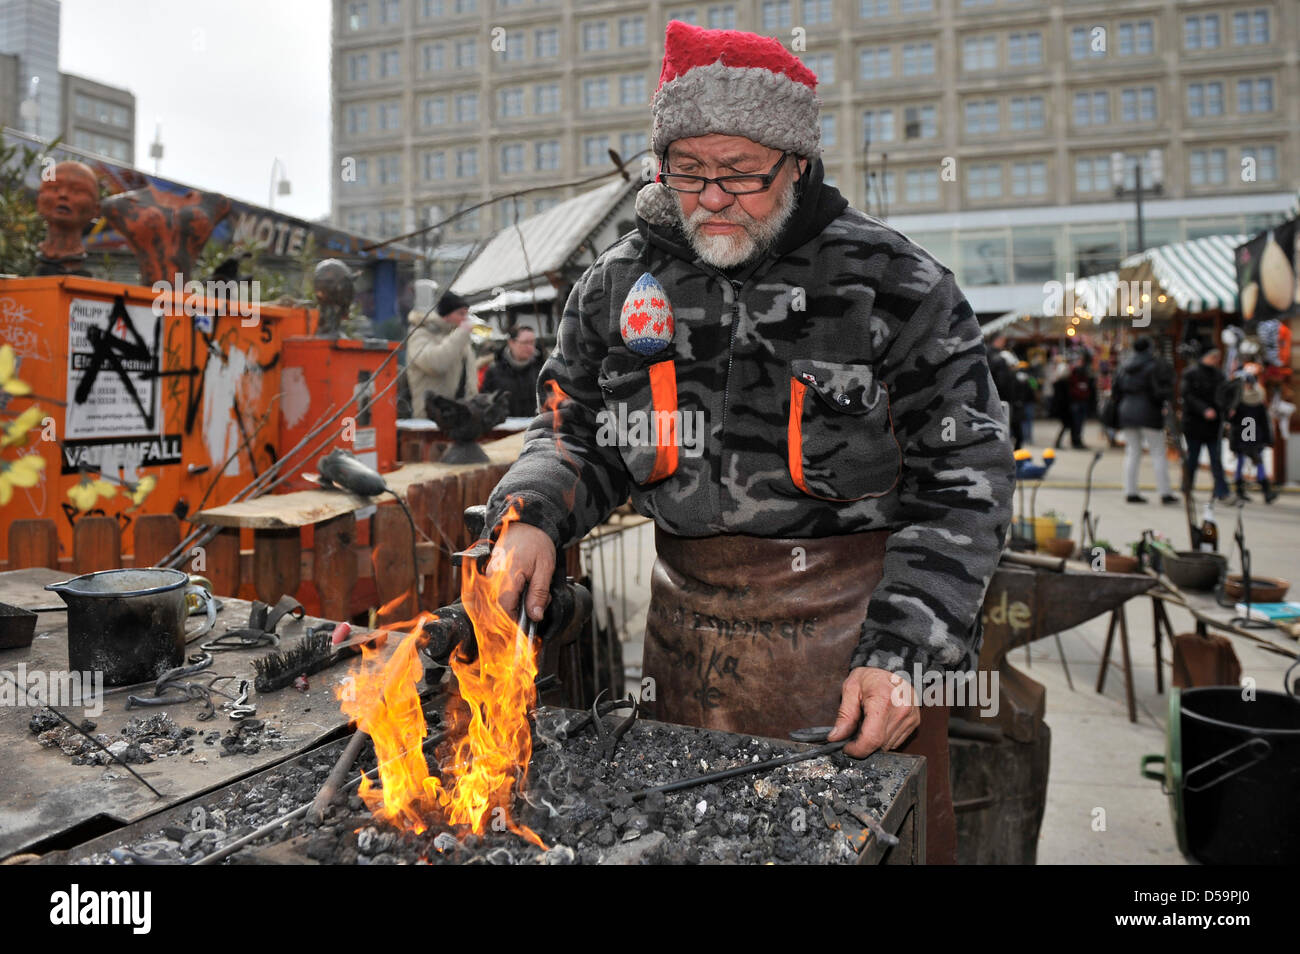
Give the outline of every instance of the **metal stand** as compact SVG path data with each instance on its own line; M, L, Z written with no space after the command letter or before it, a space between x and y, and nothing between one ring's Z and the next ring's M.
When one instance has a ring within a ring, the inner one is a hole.
M1243 592L1245 609L1245 616L1235 616L1229 621L1235 625L1249 629L1263 629L1272 628L1274 624L1269 621L1254 619L1249 616L1252 603L1252 588L1251 555L1244 542L1244 527L1241 509L1239 509L1236 529L1234 533L1234 539L1238 548L1242 569Z

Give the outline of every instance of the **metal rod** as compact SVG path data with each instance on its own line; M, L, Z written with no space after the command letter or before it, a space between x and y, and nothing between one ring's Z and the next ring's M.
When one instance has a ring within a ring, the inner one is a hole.
M824 745L814 749L790 754L755 763L749 763L723 770L644 789L631 795L635 799L641 799L651 794L671 792L723 780L742 775L765 771L774 768L831 754L844 748L848 743L848 739Z

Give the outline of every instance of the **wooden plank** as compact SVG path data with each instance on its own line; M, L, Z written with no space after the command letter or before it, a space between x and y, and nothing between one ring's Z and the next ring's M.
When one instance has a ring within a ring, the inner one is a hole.
M8 536L8 569L15 570L37 567L59 569L57 528L51 519L18 519L10 525Z
M414 484L408 490L407 501L417 528L422 532L423 536L417 535L417 546L428 551L429 562L421 568L422 574L419 604L420 609L428 610L437 608L440 604L431 602L435 596L437 567L441 556L440 547L425 541L425 536L437 540L437 535L432 528L432 515L434 504L434 493L432 483L427 481Z
M387 502L378 507L372 522L372 567L375 584L381 606L378 621L381 625L412 619L418 611L415 587L416 569L413 559L411 526L404 512L393 502Z
M442 546L457 549L463 520L459 506L461 497L457 478L452 474L436 482L436 496L437 504L434 520L439 530L435 536ZM437 606L453 603L460 595L455 564L448 555L448 559L439 565Z
M356 533L356 519L354 514L347 513L315 525L312 568L311 574L321 599L322 615L327 619L342 620L348 619L352 591L358 577L358 568L353 549Z
M213 525L273 529L305 526L368 506L375 501L336 490L311 490L268 495L202 511L195 519L199 522ZM485 465L446 465L438 463L409 463L383 476L389 488L404 495L411 484L473 471ZM522 432L482 446L492 461L498 464L508 464L516 459L522 447Z
M153 567L179 544L181 537L179 520L173 513L138 516L134 526L134 567Z
M101 516L92 516L79 519L74 527L73 570L78 575L121 567L121 536L118 522L115 517Z
M289 529L258 529L254 531L253 583L258 599L273 606L284 595L295 595L301 582L301 543L300 532L297 528Z
M215 595L236 597L241 584L240 547L239 528L227 528L222 530L203 548L202 561L204 569L200 570L198 557L194 558L188 566L183 563L182 568L193 567L193 571L208 578L213 584Z

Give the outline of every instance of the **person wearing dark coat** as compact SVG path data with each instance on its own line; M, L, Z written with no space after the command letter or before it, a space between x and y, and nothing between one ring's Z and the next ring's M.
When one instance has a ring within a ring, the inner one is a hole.
M1198 362L1185 370L1181 379L1182 429L1187 448L1183 480L1183 492L1188 493L1194 485L1202 448L1209 452L1215 499L1226 500L1230 495L1223 468L1221 447L1223 418L1224 378L1220 370L1221 354L1217 349L1208 349Z
M509 339L485 373L482 390L486 392L505 392L509 394L509 415L513 417L534 417L537 413L537 380L546 357L539 353L536 346L536 333L530 326L516 325L510 329Z
M1269 417L1264 388L1259 383L1253 366L1249 365L1232 381L1226 402L1229 446L1236 457L1236 469L1235 484L1238 500L1244 503L1252 501L1245 491L1243 468L1248 460L1255 465L1256 475L1266 503L1271 504L1279 494L1271 486L1263 461L1263 450L1272 445L1272 427Z
M1062 387L1061 406L1062 431L1058 434L1055 444L1059 447L1065 428L1069 427L1073 449L1088 449L1083 440L1083 428L1096 403L1096 380L1091 367L1091 355L1085 351L1074 363L1067 375L1060 379L1054 387L1053 404L1057 403L1056 386Z
M1172 371L1154 351L1150 337L1137 338L1132 351L1117 373L1112 388L1112 394L1117 403L1119 429L1123 434L1126 446L1124 480L1126 499L1128 503L1145 503L1146 499L1139 494L1139 476L1144 443L1151 455L1162 504L1179 503L1178 498L1172 494L1166 456L1163 425L1165 403L1173 398Z

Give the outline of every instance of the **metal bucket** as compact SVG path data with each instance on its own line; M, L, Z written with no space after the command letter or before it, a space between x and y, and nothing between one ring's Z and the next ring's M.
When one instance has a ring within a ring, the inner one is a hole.
M215 606L207 590L191 583L187 575L176 569L151 568L109 570L88 574L44 587L60 596L68 606L69 667L73 671L101 671L106 685L126 685L150 681L183 662L186 642L209 631L215 622ZM206 611L206 621L197 631L186 633L191 595Z
M1213 687L1183 690L1171 688L1166 754L1143 756L1142 775L1160 781L1168 797L1180 849L1187 859L1206 864L1300 864L1300 698L1261 690L1248 697L1240 687ZM1147 768L1153 764L1164 764L1162 773Z

